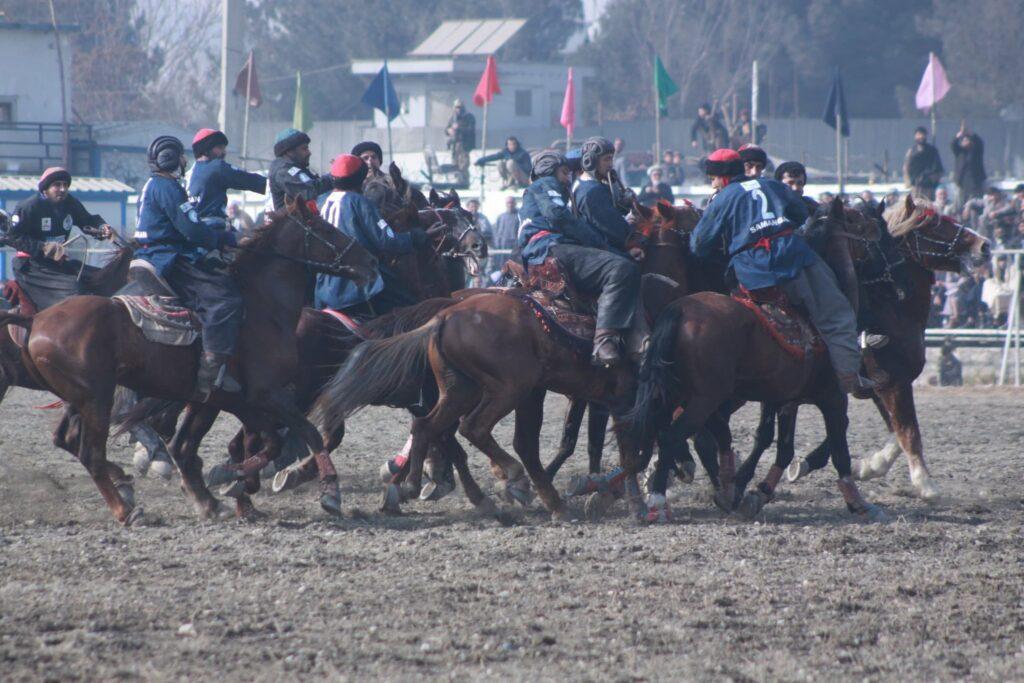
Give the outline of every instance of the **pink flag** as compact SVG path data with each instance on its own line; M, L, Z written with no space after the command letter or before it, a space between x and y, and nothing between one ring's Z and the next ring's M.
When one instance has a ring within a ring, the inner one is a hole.
M491 102L495 94L501 94L496 63L494 56L490 54L487 58L484 72L483 73L473 96L473 101L476 106L482 107L487 103Z
M943 67L935 53L929 53L929 61L916 94L916 107L923 111L928 111L938 103L949 91L951 87Z
M572 66L568 68L568 79L563 102L560 119L560 124L566 129L568 138L571 140L574 131L575 123L575 94L573 72Z

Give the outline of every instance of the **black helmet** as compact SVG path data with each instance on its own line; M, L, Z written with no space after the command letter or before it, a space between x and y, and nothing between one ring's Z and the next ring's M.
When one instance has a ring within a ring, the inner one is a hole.
M593 136L585 140L582 145L581 163L583 170L591 173L597 168L598 160L601 156L614 153L614 144L606 138L599 136Z
M154 171L170 172L181 169L181 159L185 149L182 142L178 138L166 135L157 137L150 145L147 152L149 166Z

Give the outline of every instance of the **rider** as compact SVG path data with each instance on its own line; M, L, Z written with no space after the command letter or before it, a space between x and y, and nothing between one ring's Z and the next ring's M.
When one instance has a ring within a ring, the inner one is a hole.
M274 210L279 210L284 207L285 196L289 196L307 201L316 200L320 195L332 190L332 179L329 175L319 176L308 169L311 155L309 147L310 139L307 134L294 128L288 128L281 131L276 137L274 147L275 158L269 169L269 181Z
M11 225L6 242L18 250L13 263L16 281L38 310L44 309L72 295L88 293L89 275L98 269L67 259L64 246L73 227L78 227L83 233L102 239L110 238L114 232L101 216L90 214L78 199L68 192L73 178L65 168L53 167L45 170L39 180L35 195L19 203L10 219Z
M227 361L235 351L239 331L243 318L243 299L238 287L220 260L212 252L236 245L236 234L230 231L212 229L200 220L197 209L189 201L181 182L186 166L183 143L174 136L160 136L150 144L147 155L152 174L141 191L138 209L138 226L134 237L142 244L135 255L149 262L179 296L184 305L194 310L202 324L202 348L196 384L197 393L207 399L216 387L228 392L239 392L242 386L227 370Z
M852 306L840 290L834 273L796 231L808 218L807 208L792 191L780 182L761 178L749 179L744 176L742 162L738 153L730 149L718 149L704 161L704 168L718 194L708 207L691 236L691 250L699 257L708 257L725 242L731 268L740 284L748 290L778 287L793 304L804 307L828 347L830 358L843 390L848 393L873 388L873 383L860 375L861 357L857 342L856 321Z
M379 260L378 276L367 288L361 289L345 278L323 274L317 276L315 303L317 308L340 309L351 315L368 316L380 315L399 307L415 303L415 299L405 291L397 276L384 263L386 258L409 253L427 243L429 234L418 227L403 233L396 233L380 215L375 206L362 195L363 183L368 173L368 165L357 156L342 153L332 162L331 169L334 190L328 197L322 209L322 215L326 220L367 249Z
M743 163L745 176L749 178L760 178L768 163L768 157L764 149L755 144L749 143L739 148L738 152L741 160Z
M383 154L382 149L378 143L371 141L364 141L355 145L351 151L351 155L361 158L366 164L368 168L367 176L367 180L380 177L387 177L382 168L382 164Z
M789 187L795 194L801 198L807 208L809 214L812 215L819 209L819 203L812 198L805 195L804 190L807 180L807 175L805 166L801 163L796 161L787 161L780 164L776 169L774 175L774 179Z
M568 160L561 154L550 150L541 152L535 157L531 176L533 181L524 192L520 214L522 221L519 239L523 259L527 266L542 264L549 254L555 256L568 273L571 280L582 292L598 296L597 320L592 362L600 366L612 366L621 360L619 346L622 332L632 325L640 282L639 270L635 263L609 247L609 241L605 234L573 213L569 191L570 169Z
M186 184L190 199L195 205L202 222L214 228L225 229L227 225L227 193L229 189L246 190L262 194L266 192L267 180L264 176L242 170L225 161L228 139L222 131L205 128L198 131L192 140L192 148L196 161L186 177Z

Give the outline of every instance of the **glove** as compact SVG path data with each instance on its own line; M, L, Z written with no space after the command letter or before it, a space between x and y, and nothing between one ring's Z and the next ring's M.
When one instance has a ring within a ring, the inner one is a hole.
M234 231L224 230L215 232L215 250L220 250L226 247L233 247L237 246L237 237Z
M66 252L64 247L62 244L55 242L47 242L43 244L42 251L43 256L57 262L65 260L66 256Z
M428 243L428 237L426 232L419 228L414 228L407 233L409 234L414 248L420 249Z

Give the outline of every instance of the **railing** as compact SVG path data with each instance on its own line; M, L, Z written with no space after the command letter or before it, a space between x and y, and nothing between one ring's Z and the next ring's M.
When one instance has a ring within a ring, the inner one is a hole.
M2 122L0 126L0 173L33 174L41 173L47 167L64 164L64 127L59 123L19 122ZM96 147L92 134L92 127L88 125L68 125L68 163L72 174L86 176L96 174Z

